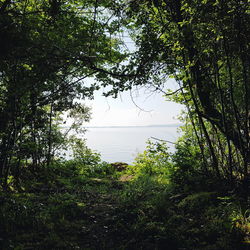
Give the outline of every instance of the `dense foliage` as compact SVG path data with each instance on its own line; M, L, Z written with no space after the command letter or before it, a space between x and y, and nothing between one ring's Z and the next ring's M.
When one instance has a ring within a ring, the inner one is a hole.
M249 88L250 70L250 39L249 35L250 19L249 0L227 0L125 0L121 1L109 0L28 0L22 1L0 0L0 249L167 249L222 249L229 250L249 248L250 232L249 200L250 186L250 92ZM132 166L122 163L111 164L102 161L100 155L86 147L84 140L76 136L83 132L82 123L90 120L91 110L83 104L81 99L92 98L95 90L104 89L104 95L116 97L120 91L129 90L135 86L147 86L156 91L161 91L170 100L187 105L183 118L183 135L176 143L176 152L171 154L165 143L149 143L145 152L138 155ZM168 78L174 78L180 87L176 90L168 90L167 83ZM72 149L72 160L60 158L58 152ZM125 37L134 42L133 54L127 51ZM71 127L66 121L71 120Z
M38 1L34 0L22 1L7 1L1 1L0 10L0 117L0 178L2 186L6 188L8 175L14 175L17 181L24 162L37 166L43 164L49 165L56 149L59 144L63 144L63 136L56 128L59 124L61 113L67 111L68 115L89 121L89 109L80 103L76 103L75 98L83 98L92 97L93 91L99 88L97 81L91 83L85 81L90 76L103 79L104 72L114 63L119 63L125 56L120 54L117 39L111 37L117 28L116 21L112 16L112 7L115 3L111 1L103 1L97 5L96 1L62 1L52 0Z
M208 147L210 156L203 160L207 168L219 177L225 176L233 182L240 179L249 182L249 171L250 149L249 141L250 121L249 112L250 108L249 97L250 61L249 57L250 39L249 35L250 15L249 2L236 0L224 1L211 0L207 1L165 0L158 0L154 1L144 0L142 1L127 1L122 7L121 15L124 21L136 34L132 35L138 48L131 58L128 70L134 74L133 78L122 79L121 90L129 86L150 84L155 90L162 90L167 96L171 95L171 91L166 93L164 85L169 77L175 78L179 85L179 89L172 94L175 101L186 105L190 121L196 134L200 149L203 153Z
M202 249L245 250L249 245L249 213L235 194L227 192L226 188L221 187L219 180L207 179L193 164L198 150L191 145L187 146L180 141L176 154L171 155L164 144L150 142L146 151L137 158L132 166L126 166L122 169L101 161L99 155L82 145L75 154L75 158L69 161L56 161L46 169L41 168L35 175L31 168L26 168L21 177L22 192L2 193L0 197L0 219L1 223L0 234L0 248L5 249L42 249L46 248L55 249L164 249ZM214 185L208 185L209 180Z

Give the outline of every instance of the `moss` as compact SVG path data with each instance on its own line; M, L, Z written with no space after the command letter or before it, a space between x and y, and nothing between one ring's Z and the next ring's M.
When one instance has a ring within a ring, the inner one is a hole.
M178 207L188 211L197 212L195 211L202 212L203 210L203 209L209 206L216 204L217 201L215 192L199 192L201 193L196 193L189 195L179 202Z

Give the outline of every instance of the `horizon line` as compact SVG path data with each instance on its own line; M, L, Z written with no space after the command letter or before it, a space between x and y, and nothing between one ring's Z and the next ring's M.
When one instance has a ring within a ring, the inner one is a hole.
M144 125L111 125L95 126L83 126L86 128L120 128L124 127L122 128L137 127L178 127L184 125L181 123L177 123L173 124L160 124Z

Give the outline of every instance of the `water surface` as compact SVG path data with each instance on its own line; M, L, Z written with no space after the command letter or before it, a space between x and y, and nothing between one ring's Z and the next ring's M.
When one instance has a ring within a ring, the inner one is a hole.
M87 140L87 146L101 153L102 159L108 162L115 162L120 161L130 163L132 163L137 154L144 151L146 147L146 143L149 138L154 137L160 139L175 142L179 135L178 131L177 133L178 126L172 127L157 127L151 126L153 127L108 127L92 128L88 128L85 136ZM174 150L174 144L167 143L170 148L170 152Z

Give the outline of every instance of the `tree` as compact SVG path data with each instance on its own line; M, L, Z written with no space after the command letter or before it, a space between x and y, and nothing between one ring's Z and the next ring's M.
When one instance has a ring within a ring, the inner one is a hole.
M20 166L20 162L27 159L34 167L42 162L50 163L53 150L53 119L61 112L79 107L74 103L74 98L91 98L94 90L101 88L96 80L92 85L85 82L88 77L104 78L103 73L109 70L110 65L121 61L124 57L119 51L119 45L116 39L109 36L116 31L115 18L112 18L114 1L107 1L100 2L86 0L76 1L46 0L42 1L38 0L16 1L5 0L1 1L0 10L0 122L0 178L6 187L8 177L12 167ZM16 166L13 162L19 162Z
M233 179L233 173L237 173L238 177L242 175L247 180L249 174L250 156L249 134L250 128L250 106L249 99L250 59L249 55L250 39L248 28L250 24L250 10L248 1L228 0L206 0L202 1L194 0L151 0L135 1L131 0L122 6L122 14L124 22L134 29L134 37L138 49L131 59L127 70L133 73L134 78L122 79L121 89L127 88L134 85L143 85L147 83L159 89L169 76L174 77L180 86L176 99L187 105L190 113L195 112L191 116L197 120L194 125L199 126L209 148L214 171L220 176L221 171L215 149L215 143L212 138L212 129L224 135L225 146L229 156L228 171ZM241 166L239 170L233 163L232 157L237 157Z

